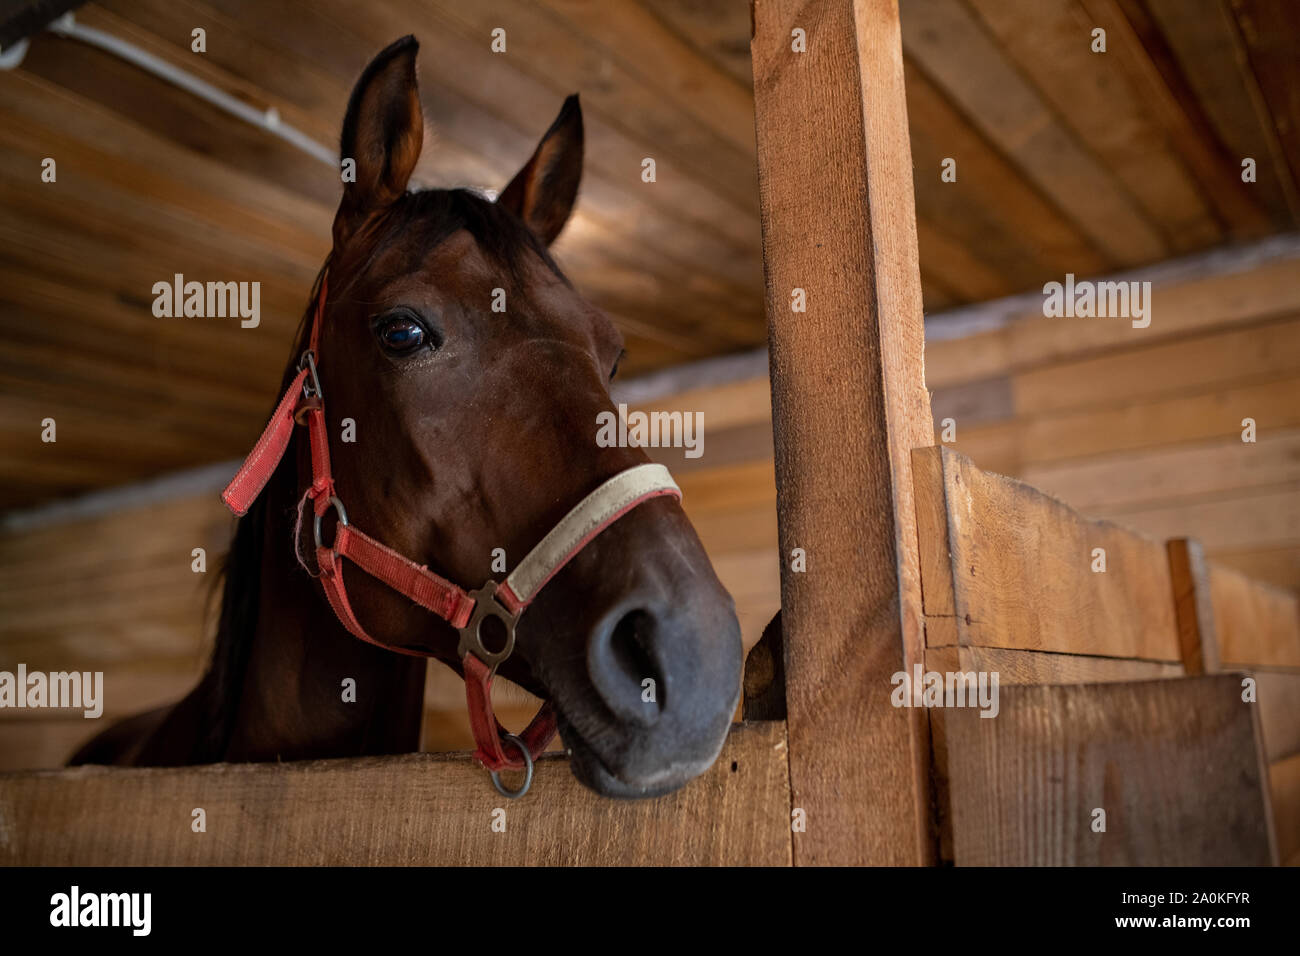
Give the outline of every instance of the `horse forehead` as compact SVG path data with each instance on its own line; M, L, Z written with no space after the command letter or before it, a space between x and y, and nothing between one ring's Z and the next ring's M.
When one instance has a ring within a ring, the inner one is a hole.
M390 247L375 258L373 266L390 295L415 297L432 296L437 299L464 301L471 297L477 302L485 293L502 297L506 315L511 311L511 297L523 295L528 303L527 314L545 325L549 332L563 338L574 338L599 350L620 348L622 337L611 320L549 266L541 257L523 250L514 270L498 262L481 247L470 230L461 227L432 244L406 244L404 248Z
M490 279L502 270L493 264L469 231L462 227L433 241L421 240L391 243L373 259L372 272L386 282L413 280L430 283L457 278Z

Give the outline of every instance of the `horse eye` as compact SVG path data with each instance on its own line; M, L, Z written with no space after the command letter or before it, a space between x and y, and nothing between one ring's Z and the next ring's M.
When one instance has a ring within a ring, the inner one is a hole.
M377 328L378 337L384 349L394 354L408 354L422 347L426 340L426 332L422 325L408 315L399 315L384 320Z

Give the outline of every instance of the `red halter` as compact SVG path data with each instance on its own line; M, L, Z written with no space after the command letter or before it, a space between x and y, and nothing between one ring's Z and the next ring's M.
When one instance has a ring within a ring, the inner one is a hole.
M514 797L526 792L534 759L544 751L557 730L552 704L546 702L524 731L514 737L495 718L489 694L496 667L512 654L518 618L554 574L606 527L644 501L661 495L682 496L665 467L653 464L636 466L617 474L583 499L545 536L501 584L489 579L481 588L470 593L380 543L350 525L332 479L323 398L315 364L327 292L327 273L322 279L307 350L299 361L299 369L251 453L224 491L221 498L236 515L245 514L283 458L296 424L306 423L310 435L313 481L300 504L295 533L295 552L305 501L312 500L314 537L320 579L327 598L341 623L357 638L397 653L429 657L432 653L392 647L372 638L358 621L348 599L340 559L345 559L458 628L470 723L478 748L474 755L491 773L501 792ZM505 647L493 652L482 643L481 623L488 616L500 619L506 631ZM496 773L504 768L529 770L529 777L519 792L502 788ZM334 508L338 521L333 545L326 545L321 538L322 517ZM509 757L502 748L503 740L513 743L520 754Z

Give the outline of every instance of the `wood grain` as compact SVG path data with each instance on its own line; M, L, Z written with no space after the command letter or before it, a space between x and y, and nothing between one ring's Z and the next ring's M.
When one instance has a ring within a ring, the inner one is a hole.
M1269 218L1262 205L1240 179L1239 157L1233 157L1221 144L1196 95L1177 64L1166 40L1161 36L1145 9L1129 0L1079 0L1092 22L1106 31L1110 53L1119 70L1125 73L1149 112L1159 124L1175 150L1196 177L1199 186L1234 235L1240 238L1261 235L1269 230Z
M927 668L941 672L949 671L998 673L1001 685L1085 684L1165 679L1185 676L1182 665L1163 662L975 646L928 648L926 655Z
M1001 328L957 339L930 343L927 347L927 377L931 387L939 388L1051 364L1058 361L1079 359L1111 350L1143 347L1198 332L1211 333L1300 312L1300 290L1293 278L1300 262L1289 256L1242 269L1152 285L1152 325L1140 330L1121 320L1045 318L1039 304ZM1051 278L1063 282L1063 274Z
M1256 681L1262 733L1267 759L1272 762L1300 753L1300 674L1269 671L1256 669L1251 672Z
M911 0L902 23L910 55L990 138L1015 159L1024 177L1065 211L1110 263L1132 265L1161 258L1168 249L1155 228L1091 153L1064 127L1031 83L1018 71L966 6L953 0Z
M218 765L170 769L87 768L0 775L0 864L38 865L784 865L790 863L789 810L783 723L771 722L736 726L714 768L676 794L644 802L610 801L578 785L562 757L542 758L529 796L511 803L498 796L481 768L465 755L419 755L277 764ZM207 832L191 832L191 811L198 806L206 810ZM505 805L506 832L492 832L492 811Z
M1020 414L1040 414L1108 404L1129 404L1173 393L1218 387L1245 380L1265 380L1300 374L1300 318L1290 318L1188 339L1142 346L1139 329L1133 329L1132 347L1116 353L1054 364L1012 376L1016 408Z
M1205 199L1133 87L1122 71L1116 71L1108 55L1092 52L1090 32L1094 24L1075 0L973 0L972 6L1014 63L1025 72L1062 120L1114 174L1174 249L1186 250L1220 242L1223 234Z
M782 590L793 804L807 811L808 831L794 834L796 864L924 863L934 856L928 816L926 723L922 714L889 706L890 675L921 657L922 631L910 469L910 449L928 443L931 420L922 362L922 313L897 7L891 0L845 0L809 6L796 0L759 0L754 6L753 55L781 553L806 548L809 570L798 574L783 563ZM808 313L790 313L790 289L807 290ZM808 32L807 52L791 52L791 30L798 25Z
M1210 584L1210 573L1204 550L1198 541L1186 538L1170 539L1166 544L1170 563L1170 571L1183 667L1188 675L1214 674L1222 670Z
M1209 582L1220 654L1225 666L1248 667L1252 666L1300 668L1300 600L1295 593L1278 589L1252 580L1236 571L1210 563Z
M1089 866L1268 865L1278 859L1268 820L1268 780L1256 742L1255 707L1242 702L1238 678L1226 675L1126 683L1002 688L998 717L983 720L976 709L957 708L944 712L955 862L959 865L1060 865ZM1093 808L1106 810L1106 832L1092 832Z
M1163 545L1113 524L1086 520L1067 506L1020 482L980 471L970 460L943 447L915 451L913 461L930 460L914 468L921 528L946 526L947 536L923 530L921 540L923 587L927 620L943 617L954 621L953 635L959 644L1178 662L1180 655L1169 566ZM1095 548L1105 549L1106 572L1092 571Z
M1237 434L1218 441L1189 443L1087 459L1027 466L1020 475L1026 481L1086 512L1116 514L1165 502L1215 496L1227 492L1300 482L1300 429L1269 428L1253 442L1242 442L1240 420Z
M1280 859L1293 866L1300 852L1300 755L1294 755L1274 762L1269 767L1269 778L1279 854Z

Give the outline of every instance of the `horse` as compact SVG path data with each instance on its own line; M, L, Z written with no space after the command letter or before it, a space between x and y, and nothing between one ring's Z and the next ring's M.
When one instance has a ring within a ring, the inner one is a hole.
M367 65L351 93L342 127L343 194L332 225L332 248L313 288L281 387L292 390L313 320L319 325L318 390L328 397L321 433L351 524L448 582L500 581L500 554L518 561L584 496L649 458L638 447L600 447L595 439L598 416L613 409L609 390L623 352L622 337L610 319L576 290L549 251L575 205L583 162L583 123L578 96L570 96L526 163L494 200L471 189L408 189L425 138L415 65L419 43L409 35L388 46ZM224 570L216 639L209 667L195 688L177 704L125 719L83 746L70 763L158 766L396 754L419 750L427 656L463 671L457 629L366 573L345 572L351 609L375 643L358 640L341 619L299 548L314 515L298 506L313 489L313 449L295 427L284 459L236 526ZM620 799L670 793L707 769L719 754L738 702L743 651L735 608L676 497L662 494L641 503L591 538L552 578L518 622L514 650L498 673L549 702L575 778L597 793ZM344 417L353 419L354 441L340 440Z

